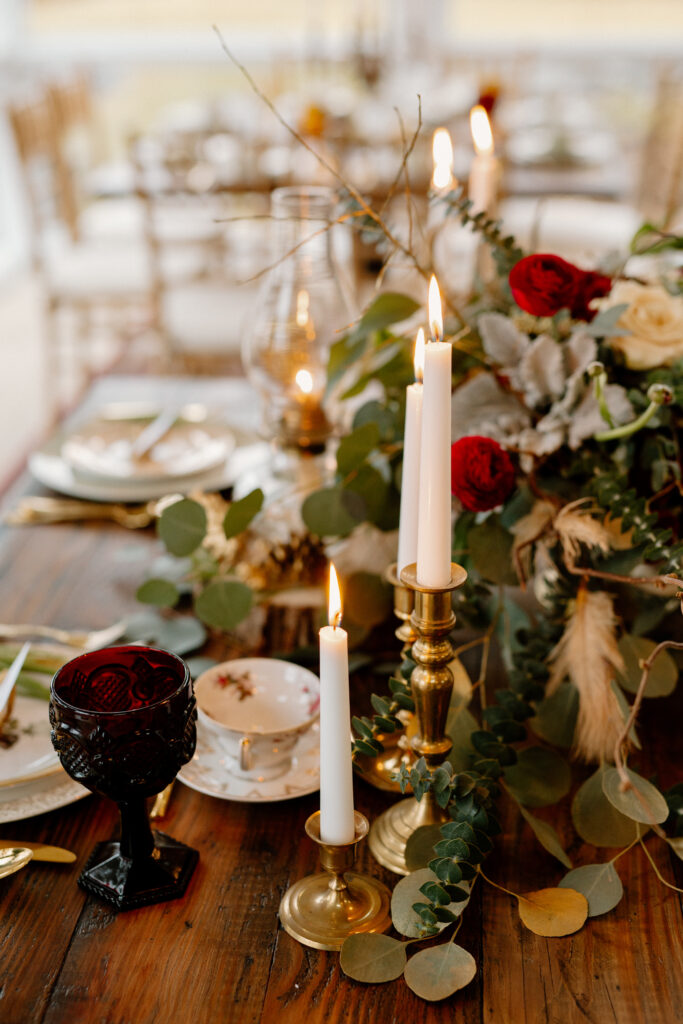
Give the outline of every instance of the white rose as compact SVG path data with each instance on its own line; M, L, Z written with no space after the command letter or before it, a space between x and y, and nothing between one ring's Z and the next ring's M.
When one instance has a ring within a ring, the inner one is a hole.
M608 338L608 343L623 354L627 367L636 370L645 370L664 365L671 365L683 356L683 297L673 297L661 286L640 284L628 281L619 281L614 286L609 296L600 302L600 309L605 310L624 303L629 305L616 324L631 333Z

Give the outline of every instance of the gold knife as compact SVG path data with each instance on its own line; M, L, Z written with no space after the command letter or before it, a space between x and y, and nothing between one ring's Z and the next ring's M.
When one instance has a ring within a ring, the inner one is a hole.
M2 839L0 842L0 849L4 849L22 847L33 851L33 860L60 863L73 863L76 859L76 854L66 849L44 844L28 842L23 840L19 841Z

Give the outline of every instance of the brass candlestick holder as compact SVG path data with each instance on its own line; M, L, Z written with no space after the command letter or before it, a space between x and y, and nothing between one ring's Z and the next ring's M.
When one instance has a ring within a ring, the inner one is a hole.
M355 838L348 844L325 844L320 837L320 811L308 817L305 825L306 833L320 848L320 860L325 873L307 876L297 882L287 890L282 899L279 910L280 919L285 930L302 944L324 950L339 950L346 938L353 934L364 932L383 933L391 927L390 907L391 893L385 885L372 877L349 872L354 863L357 844L367 835L369 826L367 817L355 811Z
M404 765L411 768L415 761L415 755L410 743L410 734L414 726L414 714L403 709L397 716L403 724L403 730L379 734L377 738L386 749L374 758L367 755L360 755L357 762L359 773L363 779L378 789L389 792L400 793L399 783L391 777ZM394 633L402 645L402 658L408 653L417 637L411 618L414 607L414 591L399 580L397 573L397 563L392 563L385 572L385 579L392 585L394 593L394 613L401 623Z
M468 573L460 566L452 562L450 583L442 589L423 588L417 581L415 564L404 568L400 580L415 592L415 606L411 623L419 636L411 649L416 665L411 678L412 690L416 708L417 734L411 742L416 755L424 757L430 769L442 763L450 752L452 744L445 731L454 679L449 664L453 657L453 649L448 636L456 623L451 604L451 593L465 582ZM416 829L425 825L440 824L449 819L446 812L438 806L430 790L418 801L412 798L397 803L381 815L373 824L369 838L370 849L379 863L398 874L409 874L405 859L406 843Z

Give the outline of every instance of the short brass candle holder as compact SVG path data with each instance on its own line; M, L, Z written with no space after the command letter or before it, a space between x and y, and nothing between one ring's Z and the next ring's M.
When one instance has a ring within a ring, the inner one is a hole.
M452 744L445 730L454 680L449 664L453 658L453 648L448 637L455 624L451 601L451 593L465 582L468 573L460 566L452 562L450 580L447 586L437 589L418 585L415 564L406 567L401 574L401 581L415 592L415 605L411 622L418 636L412 648L412 656L416 663L411 679L418 733L413 739L412 745L416 755L425 758L428 768L433 769L444 761L450 752ZM418 802L413 798L398 802L377 818L372 827L369 838L370 850L381 865L398 874L409 874L404 855L407 841L416 829L425 825L441 824L449 819L446 812L438 806L430 790Z
M320 838L320 811L308 817L305 825L306 833L320 848L320 861L325 873L307 876L297 882L286 891L280 904L279 914L282 925L287 932L304 945L323 950L339 950L346 938L353 934L364 932L383 933L391 927L390 906L391 892L384 884L370 876L353 873L349 870L354 863L357 844L367 835L369 826L367 818L356 810L354 840L345 844L326 844Z
M392 733L381 733L377 738L385 750L374 758L367 755L358 756L357 764L359 775L370 784L383 791L400 793L399 783L393 778L403 764L410 769L417 759L408 738L414 726L414 716L410 711L402 710L397 715L405 727ZM414 607L414 591L400 581L397 572L397 563L392 563L385 572L385 579L393 587L394 599L394 613L400 624L394 633L402 645L402 657L406 657L417 637L411 618Z

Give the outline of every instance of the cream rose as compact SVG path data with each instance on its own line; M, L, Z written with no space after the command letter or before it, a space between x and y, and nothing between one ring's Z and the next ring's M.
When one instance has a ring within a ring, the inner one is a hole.
M637 370L645 370L664 365L670 365L683 356L683 297L673 297L661 286L640 284L628 281L620 281L615 284L608 297L598 304L601 311L626 303L628 307L618 320L617 325L631 333L608 338L608 343L623 354L627 367Z

